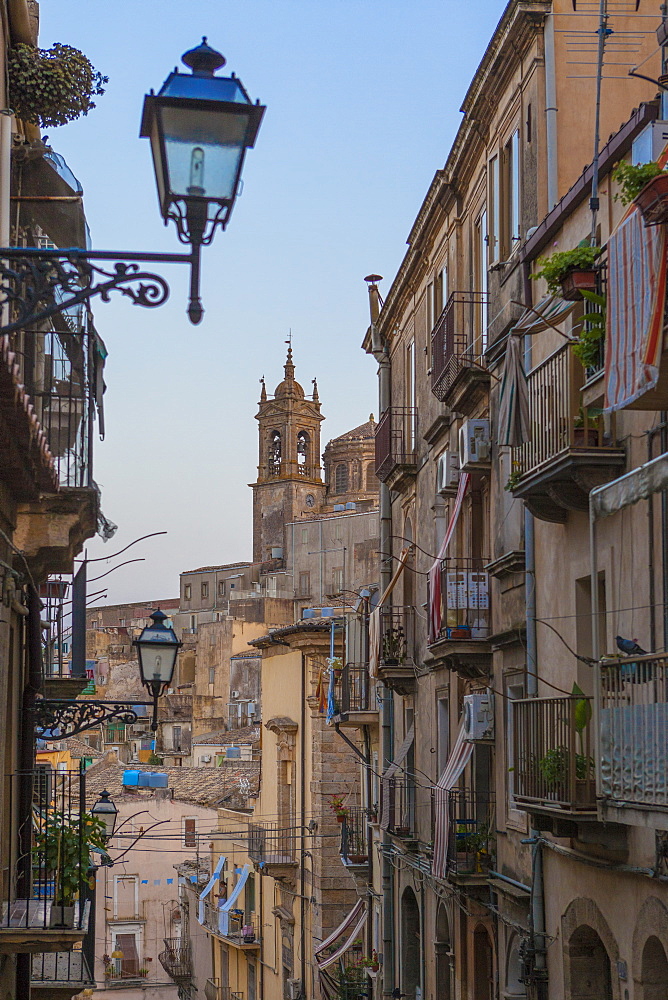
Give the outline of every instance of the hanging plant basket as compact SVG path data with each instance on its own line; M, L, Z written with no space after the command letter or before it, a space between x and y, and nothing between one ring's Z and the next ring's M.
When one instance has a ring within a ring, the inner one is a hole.
M577 301L583 299L582 292L584 291L595 292L597 272L593 269L581 269L573 268L567 272L561 282L562 297L569 301Z
M92 97L102 95L108 78L96 71L86 56L74 47L57 43L49 49L40 49L22 43L10 48L7 61L9 84L9 102L17 117L26 122L42 127L52 127L61 125L87 114L95 105Z
M648 182L637 195L634 201L642 213L645 226L655 225L668 222L668 172L662 172Z

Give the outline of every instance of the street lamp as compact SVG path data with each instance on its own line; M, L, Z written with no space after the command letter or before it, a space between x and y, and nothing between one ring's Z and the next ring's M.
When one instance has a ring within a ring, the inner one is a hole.
M153 698L153 716L151 726L152 731L157 731L157 699L170 684L173 676L178 651L182 644L171 627L164 626L167 616L159 609L151 613L152 624L144 628L140 636L132 643L137 649L142 684L149 690Z
M175 222L180 241L191 245L192 257L189 317L194 324L199 322L203 312L199 295L200 247L211 243L217 226L226 229L238 191L246 150L253 147L265 109L259 102L252 103L240 80L233 74L229 77L215 76L215 71L225 65L225 57L207 44L206 36L200 45L184 54L181 61L193 71L191 75L173 71L156 96L153 91L145 97L140 134L150 139L161 213L166 225L170 219Z
M102 821L105 826L105 831L104 836L107 841L111 839L114 833L118 812L116 805L110 797L110 794L106 789L101 792L100 797L91 809L91 814L97 819Z

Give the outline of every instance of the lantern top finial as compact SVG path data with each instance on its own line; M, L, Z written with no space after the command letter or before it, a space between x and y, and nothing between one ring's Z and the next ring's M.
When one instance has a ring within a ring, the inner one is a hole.
M222 54L208 45L206 36L204 36L200 45L190 50L183 54L182 61L185 65L192 69L193 75L200 76L213 76L214 72L225 65L226 60Z
M154 622L154 626L158 627L164 627L164 623L167 619L168 616L163 613L160 609L157 609L149 616L152 620Z

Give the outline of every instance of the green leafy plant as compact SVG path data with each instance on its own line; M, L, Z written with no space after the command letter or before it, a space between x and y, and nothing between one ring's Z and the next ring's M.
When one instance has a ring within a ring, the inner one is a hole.
M619 185L620 189L614 196L615 201L619 200L625 206L632 202L647 183L656 176L662 172L662 168L655 162L638 165L634 165L627 162L620 162L612 172L612 177Z
M344 804L344 796L332 795L330 797L330 807L335 814L337 818L346 818L348 815L348 811Z
M404 631L401 625L389 628L384 632L382 642L382 658L385 662L394 661L401 662L405 656L406 646L406 640Z
M35 834L33 850L33 860L39 868L53 874L55 883L54 902L63 906L73 906L80 885L90 864L90 849L94 847L106 852L106 828L104 822L88 813L82 814L78 821L73 821L64 814L56 811L49 814L47 824Z
M584 245L571 250L557 252L546 258L540 258L537 262L541 270L530 276L534 281L544 277L549 292L554 295L559 295L561 291L561 283L571 270L591 270L601 252L601 248Z
M579 407L578 415L574 421L574 426L577 428L582 428L585 424L585 419L589 422L596 421L603 413L603 409L600 407L592 407L594 406L584 407Z
M71 46L57 43L49 49L41 49L21 43L10 49L7 61L9 84L9 102L18 117L24 121L43 127L59 126L87 114L95 105L93 97L103 94L108 78L95 70L88 58L79 50Z
M518 487L522 474L520 464L519 462L513 462L513 468L504 487L504 490L511 492Z
M569 750L564 745L550 750L537 762L542 776L547 784L552 786L561 783L567 782L569 774L570 760ZM575 778L583 780L590 777L594 766L593 758L584 754L575 753Z
M584 289L581 293L585 300L599 309L584 313L581 319L581 328L579 336L572 348L574 354L585 368L593 368L598 364L600 359L601 345L605 336L607 300L605 296Z
M164 762L163 758L155 754L152 750L147 760L147 764L152 765L162 766Z

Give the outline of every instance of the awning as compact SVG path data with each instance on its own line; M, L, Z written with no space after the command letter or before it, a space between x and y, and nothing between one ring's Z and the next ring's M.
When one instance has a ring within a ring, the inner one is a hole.
M428 575L429 593L428 641L432 643L436 641L440 634L442 622L441 561L445 556L456 526L470 481L470 473L465 472L460 474L458 489L455 502L441 547Z
M12 193L19 207L19 226L34 231L38 229L45 233L58 248L90 248L90 237L83 208L83 188L67 165L63 157L49 148L40 145L31 148L19 166L20 174L20 189L14 189Z
M513 332L508 336L500 394L497 439L499 446L518 447L531 439L529 407L528 384L521 357L519 337Z
M221 856L217 863L209 881L200 895L198 907L198 920L201 925L205 922L205 900L211 891L215 883L219 879L224 864L226 860L226 856Z
M535 306L527 307L513 326L512 331L515 335L534 335L556 327L573 312L577 303L557 296L545 295Z
M219 932L223 935L228 935L229 931L229 914L244 887L249 875L250 865L246 864L242 869L239 878L230 895L219 908L218 919Z
M590 506L594 518L606 517L652 495L656 492L668 489L668 455L664 454L635 469L621 477L590 492Z
M360 899L344 920L329 937L314 950L314 955L317 966L321 972L336 962L350 947L356 939L367 919L368 913L365 900ZM343 942L332 954L325 957L321 954L330 947L343 935L345 935Z
M436 878L446 878L449 819L448 812L449 793L457 782L470 759L473 751L473 744L464 740L464 721L462 721L456 740L449 758L434 790L435 820L433 873Z
M389 598L405 568L411 552L411 547L409 546L401 550L397 567L389 583L369 617L369 675L374 678L378 676L378 669L381 655L380 610L385 601Z
M383 829L387 828L389 824L390 800L390 789L389 782L394 776L400 768L407 756L414 742L414 737L415 729L413 723L408 732L395 757L394 761L389 764L381 779L381 798L382 796L380 824Z

